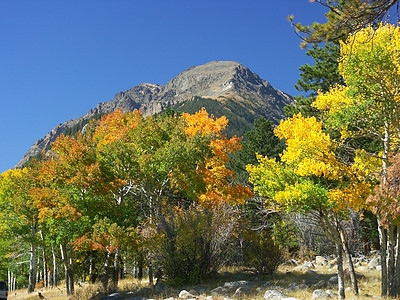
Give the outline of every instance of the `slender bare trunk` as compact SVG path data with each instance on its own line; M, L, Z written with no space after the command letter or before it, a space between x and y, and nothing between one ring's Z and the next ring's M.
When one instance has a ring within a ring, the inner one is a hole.
M400 225L397 225L396 242L396 249L397 247L395 258L395 269L394 284L395 296L399 296L400 294Z
M28 289L28 293L32 293L34 291L36 282L36 277L37 257L37 249L36 242L32 240L31 244L30 257L30 267L29 276ZM37 232L36 226L32 226L32 237L34 240Z
M395 288L395 250L394 248L395 244L394 227L395 226L391 225L388 228L388 281L389 295L390 297L394 297L396 293Z
M70 254L69 259L68 273L69 281L69 289L72 296L74 293L74 271L72 259L71 255Z
M66 287L67 293L68 295L72 295L74 292L74 282L72 264L71 258L69 259L68 260L67 248L66 244L61 244L60 246L61 252L61 256L62 262L64 266L65 272Z
M380 246L381 270L381 295L382 297L386 297L388 293L388 277L386 257L387 253L387 235L386 231L381 224L380 220L378 220L378 230L379 234Z
M149 284L152 285L154 284L153 277L153 269L152 265L151 260L149 260L148 265L148 270Z
M89 263L89 282L93 284L95 283L94 280L95 276L94 278L94 265L93 252L90 252Z
M345 299L344 279L343 263L342 246L341 244L336 244L337 260L338 281L338 289L339 299Z
M118 285L119 277L119 268L120 252L120 248L118 247L115 252L114 255L113 271L112 276L112 287L114 290L117 289Z
M70 289L68 271L68 264L66 254L67 256L66 250L66 246L62 244L60 244L61 258L62 262L64 266L65 276L65 280L67 295L71 295Z
M141 251L139 252L138 265L138 279L140 282L143 278L143 267L144 263L143 252Z
M106 258L104 264L102 278L101 277L103 289L107 294L109 288L108 284L109 278L109 268L110 258L111 254L109 250L107 248L106 253Z
M49 287L49 282L48 269L48 265L47 261L46 254L45 242L42 230L40 230L40 234L42 242L42 247L43 271L43 277L44 287Z
M57 286L58 282L57 284L57 268L56 255L53 245L52 247L52 251L53 265L53 269L52 276L53 274L52 287Z
M383 226L381 220L378 216L378 228L380 244L381 269L381 296L385 298L388 294L388 290L389 286L388 277L387 252L387 241L388 243L387 234L387 230ZM385 129L383 141L382 170L382 184L385 185L387 181L388 151L389 153L389 126L387 121L385 121Z
M348 262L349 268L350 277L354 295L358 295L359 294L358 283L355 271L354 266L352 259L351 254L349 250L348 243L342 228L340 228L340 234L343 248Z

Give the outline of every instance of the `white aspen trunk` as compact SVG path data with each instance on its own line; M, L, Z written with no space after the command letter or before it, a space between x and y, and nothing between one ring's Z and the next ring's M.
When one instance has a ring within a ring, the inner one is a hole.
M65 273L65 277L66 289L67 295L71 295L70 286L69 280L70 280L68 272L68 262L67 258L66 247L64 244L60 244L61 258L62 262L64 266Z
M395 245L394 230L394 226L390 225L387 231L388 231L388 282L389 296L391 297L395 296L395 251L394 247Z
M93 266L94 262L93 258L93 254L91 251L89 259L89 283L94 284L93 277L93 268L94 270Z
M52 283L53 287L57 286L57 267L56 256L55 251L53 246L52 245L52 250L53 266L53 278Z
M338 291L339 299L345 299L344 279L343 264L342 245L340 244L336 244L337 259L337 263L338 281Z
M383 227L382 222L378 216L378 229L379 235L380 247L381 267L382 265L381 274L381 296L385 298L388 294L388 289L389 285L388 278L387 253L387 231ZM386 120L385 123L385 130L383 142L382 170L382 185L385 185L387 180L387 165L389 146L389 126Z
M68 274L69 280L69 289L71 294L69 295L73 295L74 293L74 271L72 259L72 252L69 256Z
M30 265L29 278L28 289L28 293L32 293L34 291L36 282L36 254L37 248L34 242L31 244L30 257Z
M399 296L400 294L400 225L397 225L396 228L397 228L396 239L396 246L395 261L395 265L394 284L394 297Z
M16 277L13 277L12 290L13 291L17 290L16 289Z
M118 247L115 252L114 257L113 272L112 283L113 289L117 289L118 285L119 277L119 263L120 257L119 259L120 253L120 248Z
M381 224L380 220L378 218L378 228L380 244L380 248L381 268L382 266L381 273L381 295L382 297L386 297L388 293L388 287L387 264L386 260L387 252L387 242L386 231Z
M104 264L102 277L101 279L104 292L106 292L107 293L109 288L108 284L109 278L109 269L110 257L110 253L107 247L106 254L106 258Z
M40 230L40 234L42 242L42 246L43 266L43 275L44 287L49 287L49 281L48 270L48 266L46 254L45 242L42 230Z
M12 284L11 286L12 280L12 273L8 270L7 274L8 276L8 287L10 291L12 291L11 288Z
M37 257L37 247L35 241L32 241L31 245L30 256L30 267L29 276L28 289L28 293L32 293L34 291L36 282L36 277ZM32 226L31 231L33 240L34 239L35 239L37 231L36 226Z

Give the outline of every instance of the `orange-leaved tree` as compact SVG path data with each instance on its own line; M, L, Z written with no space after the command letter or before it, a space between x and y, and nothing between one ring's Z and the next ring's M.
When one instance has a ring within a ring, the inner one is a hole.
M232 184L232 179L234 176L234 172L225 167L229 160L228 154L240 150L241 147L240 142L241 139L236 136L229 139L223 134L223 130L227 127L228 121L225 116L215 119L209 116L207 112L204 108L193 115L184 113L183 116L187 122L187 126L185 130L188 135L193 136L200 135L205 136L209 135L211 138L210 144L212 151L212 156L199 164L197 171L202 177L206 186L206 190L198 196L199 202L207 206L211 206L223 204L243 204L245 200L252 196L251 189L240 184Z

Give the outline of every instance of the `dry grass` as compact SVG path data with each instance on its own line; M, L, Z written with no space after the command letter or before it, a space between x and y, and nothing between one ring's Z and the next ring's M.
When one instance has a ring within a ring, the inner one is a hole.
M76 286L76 292L74 296L67 296L64 287L60 285L56 288L50 289L41 288L31 294L27 294L26 290L21 290L10 292L8 299L13 300L23 299L28 300L39 299L38 292L48 299L61 300L69 299L72 300L88 299L97 294L96 300L101 297L99 285L85 285L82 287ZM290 283L296 283L297 285L307 282L314 274L306 274L302 272L292 272L292 268L285 266L281 266L273 276L258 278L255 282L260 283L268 281L274 286L278 286L282 287L288 296L303 300L312 299L312 294L314 289L310 288L291 291L286 290ZM350 289L346 291L347 299L353 299L362 300L371 299L372 295L376 299L380 299L380 272L376 271L370 271L367 273L360 272L365 276L359 282L360 296L355 297ZM254 280L254 276L239 269L229 269L223 271L229 271L221 274L221 276L200 285L208 291L228 281L245 280ZM133 297L135 292L144 287L148 287L148 282L139 283L136 279L126 279L119 282L119 290L128 297ZM182 289L190 290L190 286L184 286L175 288L167 288L160 294L154 294L152 290L148 290L147 294L140 295L154 299L164 299L172 296L176 298ZM252 300L261 300L266 290L273 288L262 287L255 291L249 295L244 295L239 299ZM315 267L314 271L322 278L326 279L335 274L335 269L329 269L325 267ZM350 282L346 281L346 287L350 287ZM336 292L336 287L331 287L330 289ZM200 299L204 299L203 295ZM329 288L323 288L325 290Z

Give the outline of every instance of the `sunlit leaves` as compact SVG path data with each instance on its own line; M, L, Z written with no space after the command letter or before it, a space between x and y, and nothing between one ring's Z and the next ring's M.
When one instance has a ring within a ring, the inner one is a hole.
M363 207L364 201L370 189L370 185L365 180L365 172L342 163L335 156L335 150L336 146L327 134L322 131L322 126L314 117L304 118L300 114L281 122L275 131L278 137L285 139L287 147L281 157L282 163L258 156L259 165L254 166L250 165L246 167L250 174L250 180L255 186L255 190L264 196L274 200L288 210L294 210L298 209L302 211L328 209L338 211L351 207L357 210Z
M338 177L338 167L335 163L334 152L335 147L329 136L322 131L322 126L314 117L308 118L303 118L300 114L281 122L279 127L275 131L276 135L282 139L286 139L287 148L285 149L281 158L284 162L294 166L295 171L298 175L305 176L313 174L317 176L323 176L330 179Z
M223 117L216 119L209 117L206 111L203 109L194 115L182 114L188 124L185 130L190 136L194 136L198 134L202 136L210 135L212 139L209 144L212 152L212 156L207 158L199 164L198 172L202 177L205 184L206 191L198 196L200 203L209 206L225 204L233 204L244 203L244 200L252 196L252 193L250 189L239 184L230 184L229 179L234 177L234 172L227 168L226 164L229 160L228 154L236 151L241 148L240 141L241 139L235 136L229 139L224 136L221 131L227 126L227 119Z

